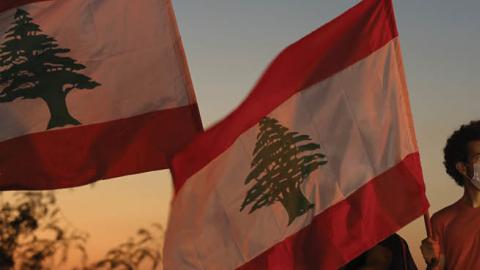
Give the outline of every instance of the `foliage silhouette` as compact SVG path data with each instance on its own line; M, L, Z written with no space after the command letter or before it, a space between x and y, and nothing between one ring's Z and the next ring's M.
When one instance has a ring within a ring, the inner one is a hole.
M56 202L54 192L17 192L13 194L13 200L5 203L0 199L0 270L48 270L65 269L64 265L73 251L81 254L81 265L71 269L74 270L110 270L161 269L161 247L163 236L163 227L158 224L153 224L151 229L140 228L134 237L119 245L110 249L103 258L93 262L88 262L88 256L85 246L88 240L88 235L74 228L65 220Z
M55 269L55 266L64 262L67 260L68 252L72 249L76 249L85 254L84 244L87 238L86 234L80 232L61 222L60 210L56 204L56 200L53 192L37 193L39 192L22 192L14 194L13 202L2 203L0 207L0 270L18 269L27 270L44 270Z
M158 269L162 258L161 253L161 248L163 229L161 225L157 224L153 224L152 227L153 231L142 228L138 230L136 236L127 240L127 241L109 250L104 258L81 270L111 270L122 269L131 270L140 269L140 267L151 267L151 269Z

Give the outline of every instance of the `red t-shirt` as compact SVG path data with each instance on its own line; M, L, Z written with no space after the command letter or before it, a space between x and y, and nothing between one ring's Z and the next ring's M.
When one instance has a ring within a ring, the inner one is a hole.
M452 270L456 269L461 270L469 270L480 269L480 207L474 208L467 204L463 198L458 201L434 214L432 218L432 226L435 234L440 244L441 252L445 257L445 269Z

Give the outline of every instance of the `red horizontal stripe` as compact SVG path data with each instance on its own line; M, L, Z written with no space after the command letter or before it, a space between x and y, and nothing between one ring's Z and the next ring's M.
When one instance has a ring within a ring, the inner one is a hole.
M238 269L245 270L336 270L360 254L424 213L428 208L429 204L425 196L425 191L418 153L408 156L399 164L377 177L342 201L316 216L309 226L274 246L259 256Z
M0 12L3 12L10 9L18 7L24 5L36 2L53 1L51 0L0 0Z
M258 123L261 118L268 114L286 100L296 93L314 84L327 78L366 57L383 46L397 36L397 31L392 7L391 0L365 0L343 14L284 50L273 62L247 98L239 107L226 118L195 139L193 143L174 159L173 166L176 190L178 191L187 179L227 149L244 132Z
M0 190L23 189L50 189L71 187L86 184L96 180L167 168L172 155L177 152L197 134L202 130L197 105L193 105L149 113L129 118L103 123L56 130L28 135L0 142Z

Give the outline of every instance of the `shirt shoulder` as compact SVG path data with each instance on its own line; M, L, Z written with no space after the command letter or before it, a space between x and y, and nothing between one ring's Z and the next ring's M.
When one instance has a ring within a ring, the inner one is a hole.
M456 216L460 212L462 205L462 198L454 203L436 212L432 217L432 223L442 223Z

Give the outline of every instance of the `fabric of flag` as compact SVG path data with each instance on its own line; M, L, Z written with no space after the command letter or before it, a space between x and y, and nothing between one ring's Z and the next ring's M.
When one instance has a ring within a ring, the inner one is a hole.
M170 0L149 0L135 1L127 0L7 1L0 2L0 190L19 189L48 189L70 187L89 183L96 180L161 169L169 167L172 155L185 146L202 128L197 106L172 6Z
M337 18L285 49L271 64L245 101L223 120L199 136L173 159L173 167L176 194L173 201L164 250L164 265L167 270L183 269L214 270L234 269L249 270L279 269L286 270L318 269L335 270L424 213L428 207L416 141L392 4L390 0L364 0Z

